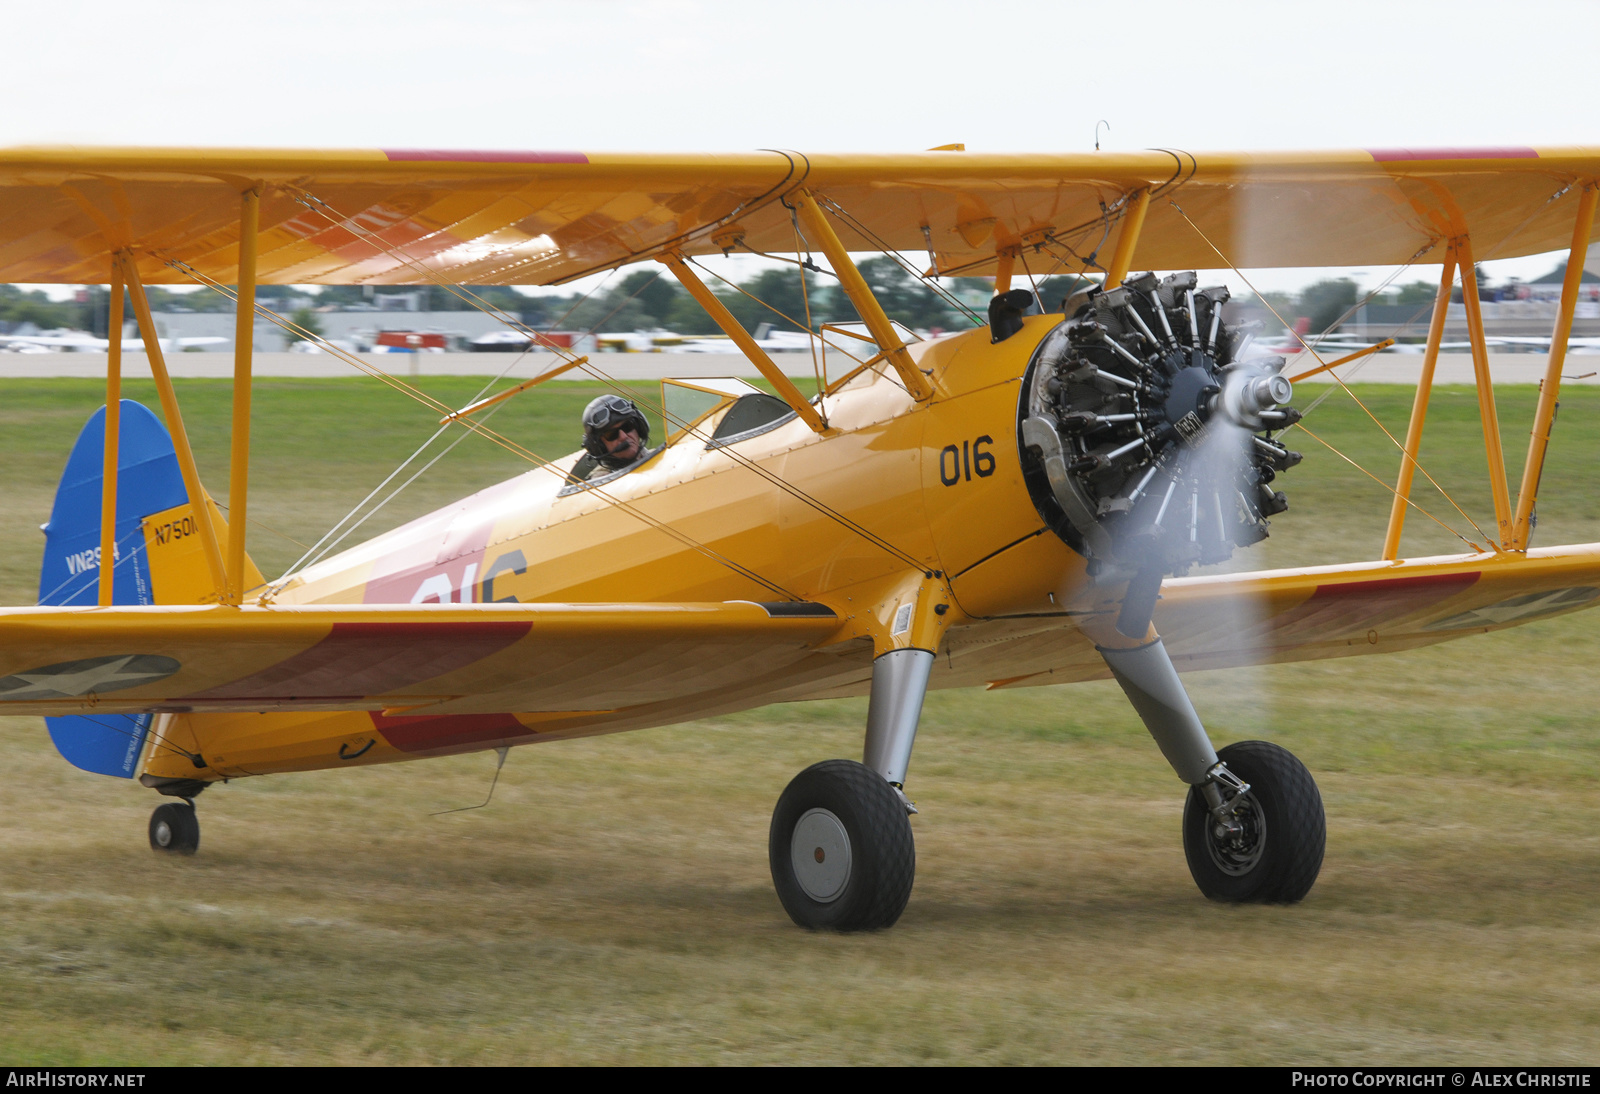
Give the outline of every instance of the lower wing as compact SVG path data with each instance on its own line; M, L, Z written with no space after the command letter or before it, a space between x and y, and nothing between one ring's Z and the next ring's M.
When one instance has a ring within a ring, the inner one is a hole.
M0 612L0 714L165 713L290 710L393 710L422 707L441 714L517 711L589 711L634 706L771 673L806 656L813 645L840 626L832 610L813 604L731 602L616 604L495 604L416 607L332 605L287 608L190 606L12 608Z
M1600 604L1600 543L1530 550L1526 555L1489 553L1175 579L1164 582L1154 622L1178 668L1183 671L1394 652L1509 627ZM991 687L1028 686L1110 677L1109 670L1079 626L1085 615L1116 613L1121 601L1109 596L1082 612L1004 621L1011 634L954 636L947 671L950 685L988 683Z

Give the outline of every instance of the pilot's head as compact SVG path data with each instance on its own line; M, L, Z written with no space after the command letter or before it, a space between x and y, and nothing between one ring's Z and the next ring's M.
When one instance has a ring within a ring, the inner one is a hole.
M583 414L584 435L583 448L607 466L620 467L633 462L643 450L649 435L648 422L631 401L616 395L602 395L589 403Z

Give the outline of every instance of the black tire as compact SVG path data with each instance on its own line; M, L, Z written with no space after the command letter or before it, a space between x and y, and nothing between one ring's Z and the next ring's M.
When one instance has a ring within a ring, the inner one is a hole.
M149 826L149 837L151 848L159 853L193 855L199 849L200 829L194 806L186 803L168 803L159 806L153 811Z
M1227 746L1217 754L1233 773L1251 786L1241 818L1246 832L1242 839L1218 839L1203 793L1191 787L1184 809L1183 840L1187 861L1196 884L1208 899L1232 903L1295 903L1304 898L1316 882L1324 855L1326 834L1324 809L1319 791L1306 767L1286 749L1264 741L1246 741Z
M775 808L769 836L769 859L775 887L785 909L796 924L804 928L843 931L878 930L894 925L904 910L913 885L915 868L914 839L905 806L893 787L880 775L860 763L841 759L821 762L799 773L784 791Z

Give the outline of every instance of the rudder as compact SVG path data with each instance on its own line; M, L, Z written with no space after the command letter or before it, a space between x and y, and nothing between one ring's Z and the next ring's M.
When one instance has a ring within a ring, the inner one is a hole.
M117 506L114 537L113 604L120 605L200 603L216 599L171 437L159 419L144 405L125 399L120 402ZM94 605L98 603L105 408L99 408L83 427L68 459L45 531L46 543L41 570L38 602L42 605ZM81 715L45 718L52 740L62 756L80 769L125 778L134 776L153 715ZM214 503L206 499L219 538L225 539L227 529ZM261 575L247 559L245 587L261 584Z

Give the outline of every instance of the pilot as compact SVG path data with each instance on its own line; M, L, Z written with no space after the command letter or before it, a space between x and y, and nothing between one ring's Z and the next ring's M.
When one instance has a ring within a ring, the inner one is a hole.
M648 421L631 401L617 395L607 394L594 399L584 410L582 418L584 428L583 447L594 459L594 467L584 477L588 479L602 478L635 465L651 454L646 448L649 435Z

